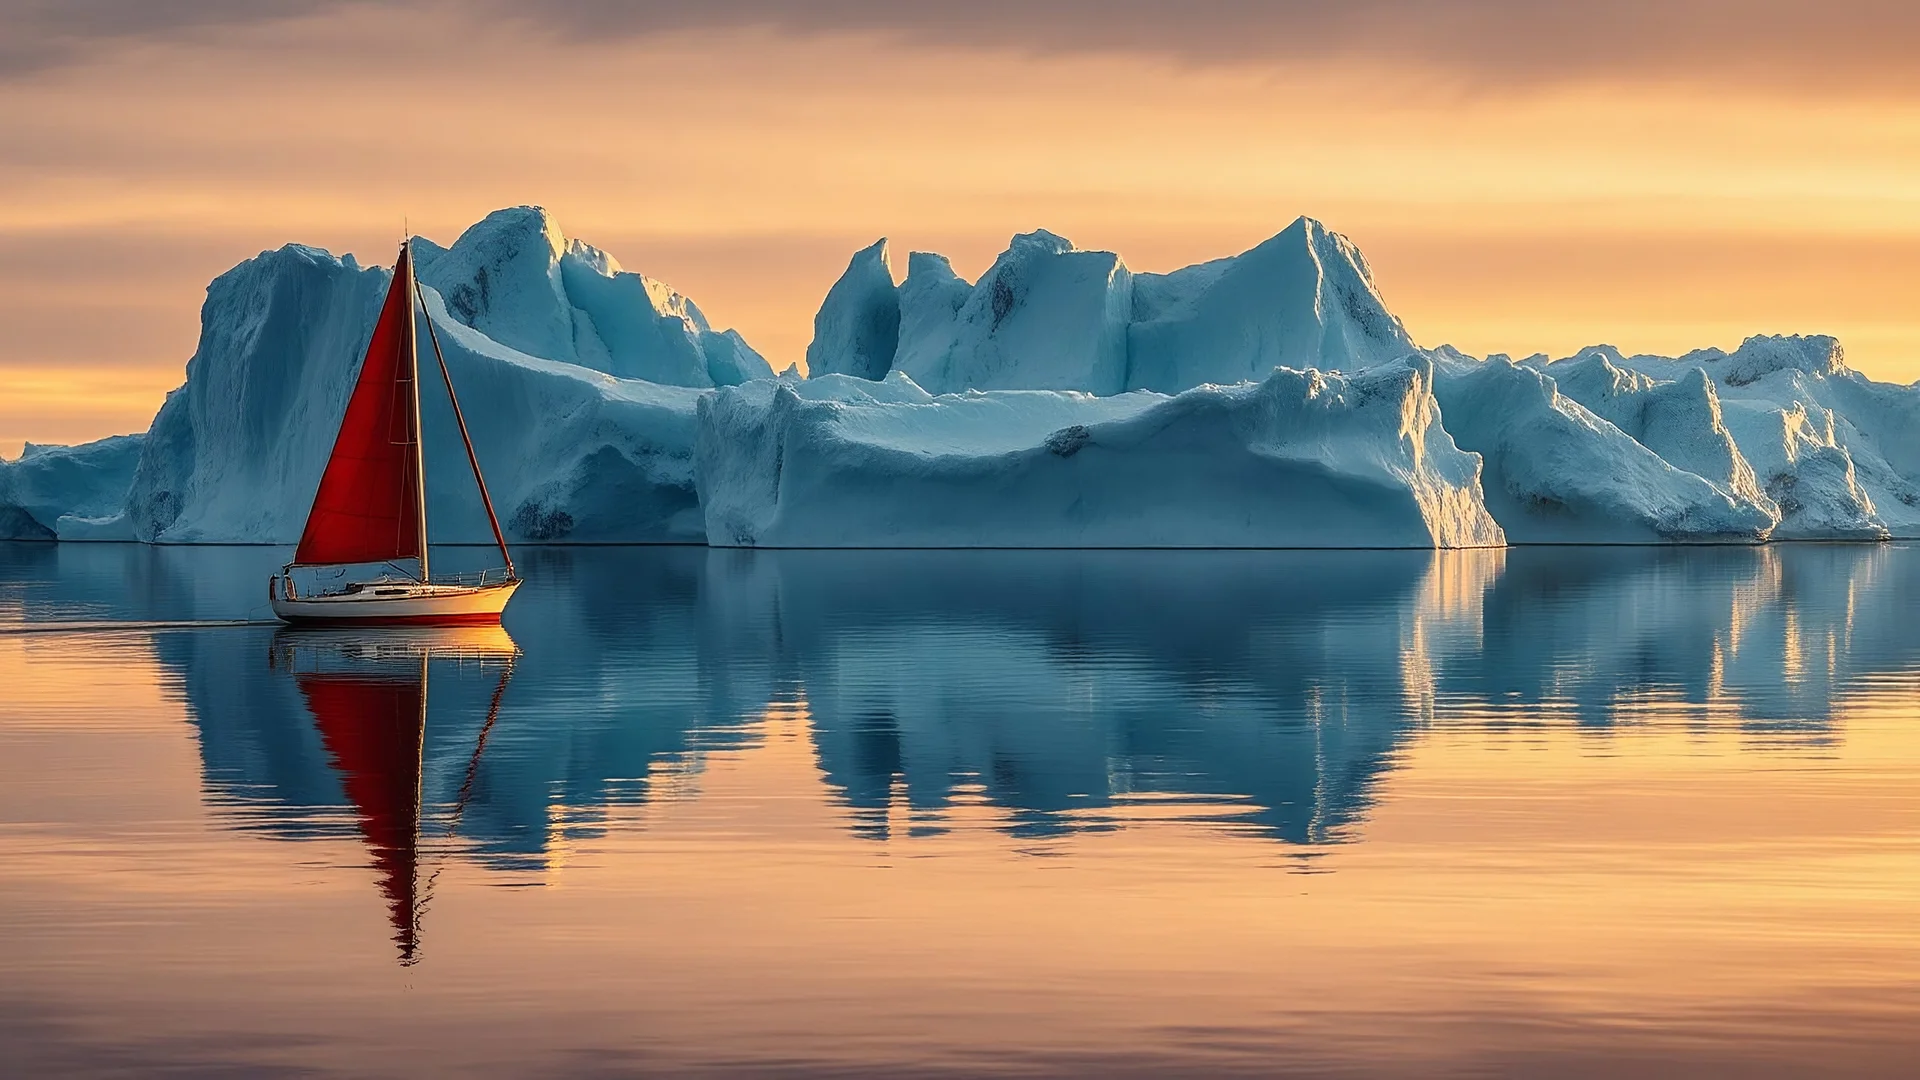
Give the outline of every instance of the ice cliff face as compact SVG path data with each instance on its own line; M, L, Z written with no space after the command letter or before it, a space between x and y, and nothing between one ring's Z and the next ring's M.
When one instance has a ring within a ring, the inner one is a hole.
M1126 332L1132 304L1133 275L1114 253L1076 250L1067 240L1044 230L1019 236L962 298L953 280L938 275L938 266L928 265L937 278L914 297L931 302L926 310L915 310L910 329L904 325L893 366L933 393L1006 389L1077 390L1107 396L1128 390Z
M831 547L939 547L964 537L969 547L1498 547L1504 538L1480 497L1478 458L1460 451L1439 424L1430 363L1418 358L1349 375L1279 369L1259 383L1197 388L1173 397L1145 391L1107 397L1032 390L934 397L898 371L878 385L842 376L752 383L701 400L698 480L711 544L720 546Z

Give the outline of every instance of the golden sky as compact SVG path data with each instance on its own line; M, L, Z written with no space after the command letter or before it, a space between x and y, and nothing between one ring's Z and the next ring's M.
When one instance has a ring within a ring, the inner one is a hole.
M896 250L940 249L967 275L981 271L1013 233L1042 226L1155 271L1243 250L1307 213L1352 236L1369 256L1388 301L1421 344L1558 356L1603 340L1631 352L1732 345L1754 332L1834 333L1863 372L1904 383L1920 377L1920 81L1908 61L1920 14L1884 0L1815 5L1711 0L1565 5L1514 0L1301 2L1032 0L925 5L836 0L800 7L752 1L543 4L536 20L497 0L325 3L0 3L0 271L0 450L142 429L192 352L207 279L259 250L295 240L385 263L404 223L445 243L492 208L531 201L551 207L566 230L694 296L717 324L736 327L779 368L802 357L818 302L852 251L886 234Z

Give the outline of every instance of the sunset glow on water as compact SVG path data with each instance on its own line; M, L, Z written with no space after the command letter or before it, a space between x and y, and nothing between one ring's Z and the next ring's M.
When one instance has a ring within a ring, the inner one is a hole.
M244 618L274 549L0 546L0 678L0 858L9 1046L34 1070L294 1068L356 1074L590 1071L738 1074L1117 1073L1609 1074L1656 1065L1768 1075L1882 1074L1910 1056L1920 961L1911 852L1920 828L1920 637L1910 616L1920 573L1911 547L1518 550L1501 553L735 553L682 549L546 549L500 637L320 635L263 628L20 634L49 620ZM302 678L418 679L425 654L427 719L417 775L353 762ZM411 841L418 955L397 947L391 851L376 843L367 783L420 791Z

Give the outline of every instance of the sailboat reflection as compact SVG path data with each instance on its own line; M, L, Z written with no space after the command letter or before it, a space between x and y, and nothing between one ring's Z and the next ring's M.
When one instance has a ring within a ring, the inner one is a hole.
M469 759L459 795L447 816L443 839L451 841L471 793L482 754L497 717L519 648L498 625L456 628L387 630L360 632L283 630L275 635L269 666L292 674L354 813L389 911L401 965L412 965L419 957L421 925L437 870L422 882L422 772L427 712L430 659L499 664L499 674Z

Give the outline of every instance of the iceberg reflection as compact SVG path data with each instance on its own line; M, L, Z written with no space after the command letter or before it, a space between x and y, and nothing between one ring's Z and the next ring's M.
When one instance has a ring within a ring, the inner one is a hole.
M498 668L431 653L432 688L419 741L419 796L429 815L459 812L461 856L500 870L542 873L558 845L599 834L622 805L695 797L708 756L757 746L769 711L804 706L820 790L855 836L950 829L957 804L984 800L1001 810L996 826L1018 837L1056 836L1180 815L1302 846L1359 839L1371 800L1411 738L1432 725L1578 723L1601 735L1618 724L1681 723L1789 746L1836 737L1848 698L1920 669L1920 553L1910 547L1785 545L1762 548L1538 548L1452 552L844 552L549 548L525 552L530 584L510 623L521 648L510 695L497 703ZM314 727L315 698L283 664L284 634L260 651L211 633L157 636L199 728L206 783L232 824L292 839L367 829L368 808L338 774L354 771L340 739Z

